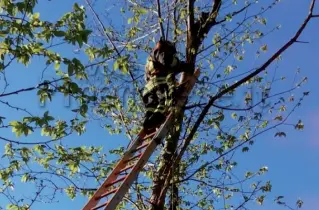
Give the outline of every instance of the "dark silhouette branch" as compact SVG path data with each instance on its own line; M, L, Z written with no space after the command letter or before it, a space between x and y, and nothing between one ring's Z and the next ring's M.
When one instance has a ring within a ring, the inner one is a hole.
M232 18L233 17L241 13L246 10L246 9L252 5L250 2L249 4L248 4L244 7L239 10L233 12L229 14ZM217 23L214 24L217 24L215 25L220 24L226 21L227 19L226 17L221 20L215 22Z
M161 1L157 0L157 4L158 16L159 26L160 24L161 37L165 39L165 36L163 24L162 22L163 20L161 16L161 7L160 2Z
M204 164L195 170L189 175L185 178L180 181L182 182L187 181L204 168L210 165L218 160L223 157L227 155L241 147L246 144L250 142L249 141L266 132L276 128L277 127L284 124L299 105L298 106L298 102L294 107L288 114L281 122L274 125L266 129L254 134L255 135L250 136L250 138L235 146L224 153L222 154L210 161L208 161ZM182 150L177 157L174 163L174 164L178 163L181 160L182 154ZM300 101L303 100L301 97ZM185 148L181 149L183 150Z
M220 98L226 94L232 91L244 83L257 75L263 71L277 58L286 50L293 44L295 43L300 36L311 19L314 6L315 1L317 0L313 0L311 4L308 16L306 18L301 26L292 38L271 57L265 62L262 66L252 73L248 75L234 84L224 89L211 98L207 104L204 108L194 125L188 137L185 141L184 146L180 154L181 155L182 155L190 143L198 129L201 123L205 117L209 110L216 100Z
M56 82L63 80L65 78L59 78L61 79L57 79L52 81L46 81L39 84L33 87L19 89L19 90L14 91L7 93L0 94L0 98L3 97L13 95L19 94L20 93L34 90L46 85L49 85Z
M97 20L100 26L103 30L103 33L107 39L110 44L112 45L113 49L116 53L118 57L121 57L121 53L117 48L111 38L107 32L106 28L96 12L93 8L89 1L87 0L85 0L90 9L94 16ZM142 97L142 93L139 89L137 83L136 85L136 80L130 68L128 68L128 72L133 82L136 87L137 92L139 93L140 97Z

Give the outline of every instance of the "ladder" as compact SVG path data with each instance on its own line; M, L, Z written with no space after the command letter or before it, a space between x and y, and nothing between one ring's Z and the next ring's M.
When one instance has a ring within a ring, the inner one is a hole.
M82 210L96 210L100 209L109 210L114 210L116 207L122 200L124 196L137 177L139 173L147 162L159 143L166 137L172 125L174 117L174 113L170 113L166 118L165 122L160 126L158 130L150 134L146 134L142 129L137 137L128 149L104 182L97 190ZM188 95L193 87L199 74L199 70L197 69L192 77L188 80L189 84L189 88L185 90L183 96L184 98L178 101L176 114L184 104Z

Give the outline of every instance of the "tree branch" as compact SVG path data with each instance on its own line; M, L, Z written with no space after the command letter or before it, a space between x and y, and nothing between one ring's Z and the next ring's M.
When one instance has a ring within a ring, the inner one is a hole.
M85 0L85 1L89 7L91 11L97 20L100 26L103 30L103 32L105 36L112 46L114 50L118 56L119 57L121 57L121 54L115 45L111 38L106 31L106 28L96 12L95 11L89 1L90 0ZM131 70L129 69L128 68L128 72L136 88L136 90L139 94L141 98L142 97L142 93L139 89L137 84L136 83L136 79L135 79L133 74Z
M188 6L187 4L188 14L188 19L187 23L188 21L187 28L187 35L191 37L193 35L193 31L192 28L194 25L194 0L188 0Z
M207 34L209 30L210 30L212 26L216 24L216 19L217 17L222 4L222 0L215 0L214 3L213 8L209 15L209 16L204 24L201 28L203 30L199 30L198 34L200 38L203 38L205 34Z
M185 140L185 142L182 148L175 161L175 164L179 163L182 157L194 136L203 120L211 107L217 99L218 99L229 92L235 89L258 74L263 71L281 54L286 50L293 44L295 43L302 33L309 22L311 20L314 6L316 0L312 0L310 7L308 16L306 18L303 23L293 37L271 57L259 68L255 71L227 88L216 94L215 96L211 97L208 103L204 108L194 125L189 135Z
M103 32L105 36L108 40L119 57L121 56L120 53L111 39L111 37L105 32L107 31L106 28L96 12L95 11L89 1L90 0L85 0L85 1L89 7L94 16L97 20L100 26L103 30Z
M233 12L229 14L232 18L233 17L241 13L246 10L246 9L252 5L250 2L249 4L248 4L244 7L239 10ZM216 25L224 22L227 20L226 17L221 20L219 21L216 21L215 25L216 23Z
M212 160L207 162L192 172L192 173L182 180L181 181L181 182L186 181L192 177L201 170L206 167L215 162L221 158L232 152L246 144L250 142L249 141L264 133L273 129L285 123L289 117L295 110L298 106L298 102L285 118L281 122L274 125L251 136L247 140L240 143ZM180 153L174 163L174 164L179 162L181 157ZM301 98L299 101L300 101L303 99Z
M163 27L162 20L163 20L161 16L161 7L160 2L161 1L157 0L157 4L158 16L159 26L160 24L161 37L165 39L164 29Z
M24 92L31 91L36 89L40 87L45 85L49 85L55 82L57 82L64 79L65 78L59 78L61 79L57 79L49 82L47 81L41 83L33 87L19 89L19 90L14 91L7 93L0 94L0 98L3 97L11 95L20 94L18 93Z

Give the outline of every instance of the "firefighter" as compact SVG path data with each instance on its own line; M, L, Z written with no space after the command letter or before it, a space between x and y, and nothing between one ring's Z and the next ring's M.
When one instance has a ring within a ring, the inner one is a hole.
M143 125L146 132L152 130L164 122L167 114L173 106L176 89L176 81L175 77L178 73L185 72L191 72L192 70L190 66L184 62L180 61L176 56L176 49L173 43L165 40L161 39L156 45L152 51L151 55L147 58L147 62L145 68L145 75L146 85L143 92L143 101L145 105L146 110L145 119Z

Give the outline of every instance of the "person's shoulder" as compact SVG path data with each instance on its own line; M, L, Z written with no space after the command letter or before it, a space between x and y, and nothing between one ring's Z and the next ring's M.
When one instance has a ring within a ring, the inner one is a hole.
M179 61L178 57L174 56L172 60L172 62L170 66L173 68L178 66L180 63L180 59Z
M153 65L153 60L151 56L150 55L147 59L146 66L145 64L146 69L148 69L149 70L153 68L154 64Z

